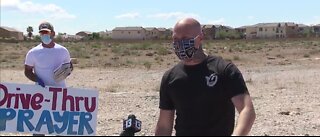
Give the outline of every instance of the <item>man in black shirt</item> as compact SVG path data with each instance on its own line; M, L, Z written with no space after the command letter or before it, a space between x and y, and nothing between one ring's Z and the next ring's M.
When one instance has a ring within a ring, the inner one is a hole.
M248 135L251 129L255 119L255 113L252 101L242 75L238 68L234 64L224 61L221 57L210 56L206 55L202 48L202 44L203 35L200 23L196 19L188 18L179 21L174 27L173 38L173 46L176 54L179 58L182 61L173 68L165 73L162 80L160 91L160 114L155 135L172 135L174 119L176 112L176 121L175 128L177 136L185 135L190 136L197 135L212 136L223 135L221 136L240 135ZM236 128L235 128L235 107L239 113L239 116Z

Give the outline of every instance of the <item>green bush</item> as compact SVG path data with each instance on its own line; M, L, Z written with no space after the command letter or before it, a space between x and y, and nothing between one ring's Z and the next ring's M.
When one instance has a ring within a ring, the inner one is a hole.
M157 46L156 51L158 55L163 55L161 56L168 55L170 53L165 47L161 46Z
M228 39L226 38L233 39L239 39L244 37L241 33L233 31L225 32L227 31L220 31L216 33L216 38L219 39Z
M240 57L239 56L235 56L234 55L233 60L238 61L240 60Z
M147 42L140 44L135 44L130 47L131 50L148 50L152 49L152 47L153 45L149 43L145 43Z
M117 54L120 53L121 53L122 49L120 46L115 46L111 48L111 50L112 52Z
M143 65L146 67L144 68L151 69L152 64L149 62L145 62Z

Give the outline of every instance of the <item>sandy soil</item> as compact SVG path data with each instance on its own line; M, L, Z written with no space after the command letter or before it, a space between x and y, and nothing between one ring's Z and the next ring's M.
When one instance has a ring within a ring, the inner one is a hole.
M257 117L253 129L249 135L320 135L320 104L319 100L320 96L319 92L320 88L319 79L320 81L320 60L307 60L307 63L284 65L267 65L263 67L248 66L239 66L245 78L255 106ZM126 68L87 69L76 69L68 79L68 85L77 88L94 88L100 91L97 133L99 135L119 135L122 129L122 119L126 118L129 114L135 114L143 123L143 130L136 135L154 135L154 131L159 111L158 108L159 95L158 97L160 81L163 74L167 69L154 69L150 70ZM0 73L0 82L32 83L25 78L22 70L2 69ZM2 132L1 135L6 135Z

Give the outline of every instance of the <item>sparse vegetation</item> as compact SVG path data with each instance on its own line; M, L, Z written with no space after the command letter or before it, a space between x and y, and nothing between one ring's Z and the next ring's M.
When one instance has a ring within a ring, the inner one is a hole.
M156 46L148 42L144 42L146 43L141 43L130 45L127 46L131 48L128 49L135 50L148 50L153 49L153 46Z
M117 54L121 53L122 49L122 48L118 46L114 46L113 48L112 46L112 50L111 48L112 53L116 53Z
M239 61L240 59L240 57L238 56L234 56L233 59L235 61Z
M2 63L8 62L8 60L6 59L1 59L0 63L1 62Z
M308 54L304 54L304 56L302 57L306 58L310 58L310 55Z
M177 59L172 50L168 45L169 41L140 41L130 42L98 41L92 40L94 41L76 42L72 42L58 43L65 46L69 51L72 58L76 58L79 63L74 66L83 68L90 67L99 67L103 68L124 66L129 67L140 67L150 69L153 67L169 67L177 63ZM294 39L285 41L281 40L270 41L266 40L224 40L204 41L203 48L211 55L222 56L225 60L237 61L238 63L251 61L251 63L260 64L271 64L280 65L282 60L286 66L288 63L282 59L289 59L295 56L299 56L302 58L310 58L311 56L318 57L320 53L319 45L320 41L319 39L315 39L309 40L305 39ZM39 44L38 42L33 42L10 43L0 43L1 49L0 58L1 68L11 68L12 64L16 65L15 68L22 68L19 64L23 64L26 53L33 47ZM271 63L267 62L269 58L274 58Z
M126 64L131 65L135 64L134 63L134 62L130 60L126 60Z
M279 54L277 54L276 57L279 58L285 58L283 55Z
M229 40L205 41L204 48L213 55L232 60L239 68L242 72L256 108L256 112L259 116L252 131L252 135L293 134L302 135L306 132L311 135L319 133L315 130L318 126L317 123L307 121L316 121L319 116L318 109L314 106L319 106L319 94L317 94L319 87L318 81L319 75L319 64L320 50L319 45L315 46L320 40L296 39L284 41L244 40ZM73 58L76 58L78 63L74 64L76 69L68 79L68 85L75 87L85 87L99 90L99 112L104 113L108 113L108 115L99 115L97 120L98 126L98 135L105 135L117 133L121 126L121 120L130 112L138 115L144 123L145 127L144 131L145 135L152 135L154 122L158 113L159 90L162 76L169 69L179 62L179 61L168 45L168 41L155 41L154 43L146 42L152 46L135 49L132 47L145 42L104 42L88 41L90 42L66 43L58 43L66 46L69 50ZM0 57L1 81L22 83L27 82L27 78L23 75L23 62L27 51L39 43L24 42L22 43L0 43ZM303 58L307 54L310 58ZM147 56L148 53L152 53L152 56ZM106 125L115 125L107 128ZM119 52L113 52L114 48ZM296 75L300 73L304 75ZM267 129L262 131L259 129ZM269 120L266 124L266 119Z
M15 53L11 53L11 54L5 56L5 59L14 60L16 60L20 58L21 56Z
M253 84L253 80L250 76L250 78L245 80L246 83L249 84Z
M314 55L319 54L320 53L320 49L315 49L311 51L310 50L309 54Z
M107 91L113 93L119 92L118 91L121 86L122 85L117 84L113 84L109 86Z
M144 64L142 64L146 67L145 68L149 70L150 69L151 69L152 64L149 62L144 62Z
M158 46L160 47L156 47L156 53L159 55L163 56L167 55L171 53L168 49L162 46Z

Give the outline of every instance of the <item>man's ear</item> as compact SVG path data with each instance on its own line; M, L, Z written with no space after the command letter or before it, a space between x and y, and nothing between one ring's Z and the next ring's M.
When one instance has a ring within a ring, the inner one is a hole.
M52 31L51 36L53 39L55 36L55 31Z
M204 33L201 33L199 37L201 38L199 38L201 41L204 40Z
M203 38L204 38L204 34L202 33L201 33L196 41L196 48L199 49L202 44Z

